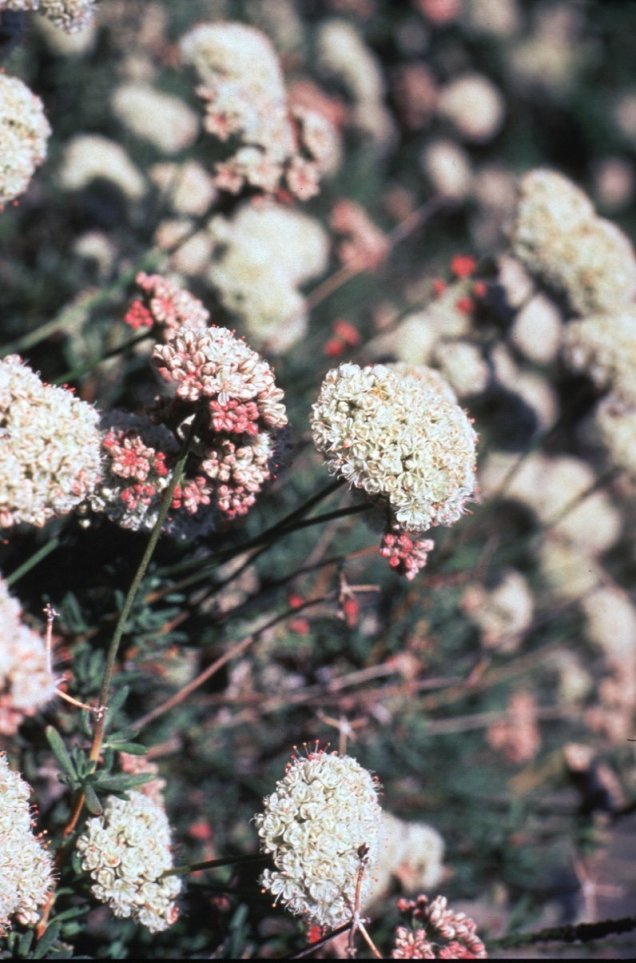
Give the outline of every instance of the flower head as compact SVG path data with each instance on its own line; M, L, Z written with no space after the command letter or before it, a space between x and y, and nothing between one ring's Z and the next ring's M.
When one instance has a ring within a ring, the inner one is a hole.
M327 374L312 413L312 431L316 446L325 456L329 470L365 492L387 507L392 520L408 532L422 532L434 525L450 525L459 519L475 487L474 463L476 435L467 416L455 402L453 393L438 373L424 367L374 365L361 368L355 364L345 363Z
M476 924L462 912L454 913L447 908L447 898L439 896L432 900L422 894L414 900L404 899L398 900L398 908L402 913L411 913L411 926L399 926L396 930L394 947L390 955L395 959L482 959L487 958L486 948L480 938L476 935Z
M181 881L176 875L162 875L172 868L170 829L165 810L150 798L139 792L131 792L128 800L110 796L101 816L90 819L77 843L83 870L89 872L94 881L91 890L96 899L108 904L115 916L134 919L154 933L164 930L175 922L179 915L175 900L181 890Z
M53 861L48 851L32 830L32 817L29 805L30 787L19 775L10 770L5 754L0 754L0 936L10 925L12 917L25 926L33 925L38 921L39 909L46 901L52 886Z
M0 207L17 197L25 191L36 169L46 157L48 138L51 132L50 126L45 116L42 102L20 79L0 73Z
M41 526L50 518L68 513L93 491L101 475L100 446L97 411L90 405L76 398L65 388L47 385L15 354L0 361L0 528L24 523Z
M265 810L254 817L263 851L272 856L276 869L264 871L260 879L261 885L294 914L325 927L335 927L351 917L354 910L356 887L364 859L371 867L376 859L381 810L377 800L378 786L372 775L350 757L318 750L305 757L293 757L283 778L277 782L275 791L264 800ZM362 899L370 882L365 872L362 878Z
M95 7L95 0L3 0L1 5L10 10L19 11L38 11L48 18L53 24L69 33L80 31L92 23Z

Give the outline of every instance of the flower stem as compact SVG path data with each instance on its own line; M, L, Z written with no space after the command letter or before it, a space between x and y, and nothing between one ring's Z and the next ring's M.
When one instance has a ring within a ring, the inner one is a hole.
M11 586L15 583L58 547L61 540L59 536L55 536L42 546L21 565L10 574L5 580L7 585Z
M268 858L261 854L252 854L250 855L225 857L225 858L212 859L189 864L182 864L165 871L161 875L161 879L173 875L185 875L203 870L219 868L229 865L262 862Z

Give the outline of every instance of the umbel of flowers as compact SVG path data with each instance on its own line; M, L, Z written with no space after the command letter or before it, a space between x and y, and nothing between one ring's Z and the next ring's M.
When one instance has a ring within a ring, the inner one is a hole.
M333 928L353 917L358 880L362 872L360 895L363 903L371 882L369 874L377 857L377 842L382 812L378 802L378 784L374 777L349 756L317 750L302 756L293 756L282 779L276 783L275 791L264 800L264 811L254 818L264 853L272 856L275 869L263 871L260 884L292 913L322 927Z
M30 787L19 775L10 769L5 755L0 753L0 936L11 926L12 920L27 926L37 923L40 909L46 901L52 886L53 861L48 851L32 830L32 818L29 803Z
M43 639L22 622L20 604L10 594L4 581L0 576L0 735L13 736L25 718L33 715L54 697L56 686Z
M438 373L424 366L412 367L404 364L360 366L346 362L327 374L313 409L311 422L314 441L318 450L323 453L329 470L369 495L388 515L388 528L381 550L392 566L410 577L426 562L426 554L432 547L430 541L411 538L437 525L451 525L459 519L475 489L475 454L476 434L467 415L459 406L452 390ZM410 533L406 539L399 533Z
M17 355L10 355L0 362L0 529L26 523L40 527L53 517L69 513L92 493L101 475L99 414L92 406L74 397L70 390L45 384Z
M92 21L95 8L95 0L1 0L0 7L15 11L38 11L49 19L57 27L69 33L73 33L88 27Z
M228 329L206 324L210 314L198 300L162 277L140 274L138 281L145 297L134 302L125 319L135 328L154 324L164 341L154 346L153 359L161 376L174 391L170 399L159 399L150 411L140 416L117 413L104 422L103 450L105 463L104 480L90 500L93 510L102 511L124 527L134 529L152 528L156 520L162 497L183 440L196 416L198 422L185 477L175 490L171 506L174 516L196 516L199 522L212 508L230 520L247 513L262 487L272 476L276 454L276 434L288 424L281 390L276 386L271 366Z
M411 926L399 926L396 931L394 948L391 953L391 959L487 959L486 947L477 935L474 921L461 912L453 913L447 906L447 898L439 896L432 900L422 894L414 900L404 899L398 900L398 908L402 913L411 913Z
M77 843L83 871L89 872L94 881L91 890L96 899L107 904L116 917L132 918L154 932L165 930L177 920L179 914L175 901L181 890L181 880L175 875L162 875L173 867L169 824L164 808L143 793L132 791L127 800L109 796L101 816L90 819Z
M36 168L46 157L48 140L51 130L45 115L42 102L20 79L0 73L0 207L16 198L26 190Z
M238 23L205 23L197 26L183 37L180 45L183 61L195 68L201 81L197 92L206 103L205 129L222 142L230 140L238 145L226 160L216 164L214 179L220 188L236 194L245 186L270 194L283 187L303 201L317 193L319 180L323 172L333 166L336 149L335 132L328 121L314 111L288 104L282 71L276 54L267 36L253 27Z

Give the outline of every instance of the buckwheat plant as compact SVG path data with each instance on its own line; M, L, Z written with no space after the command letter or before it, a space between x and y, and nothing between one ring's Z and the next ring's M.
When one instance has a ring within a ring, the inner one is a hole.
M26 191L35 170L45 159L47 151L47 143L51 130L45 115L42 101L20 79L0 73L0 208Z
M476 933L476 923L463 913L454 913L447 908L447 898L439 896L432 900L422 895L413 900L405 899L398 900L398 909L404 913L411 913L411 926L398 926L395 935L395 944L390 956L395 959L435 959L487 959L486 947Z
M304 757L294 756L288 766L284 777L277 782L275 791L264 800L265 810L254 817L263 852L272 856L276 869L263 871L260 884L292 913L320 926L330 928L352 919L356 904L356 890L361 872L362 859L371 869L376 859L381 810L378 800L378 784L374 777L349 756L317 750ZM369 875L363 871L360 895L363 901L370 884Z
M102 815L89 820L77 844L83 870L89 873L94 881L91 890L96 899L107 904L116 917L132 918L153 932L165 930L177 920L179 913L175 901L181 890L181 880L175 875L162 875L173 867L171 851L170 826L164 809L146 795L132 791L127 800L112 796L108 798Z
M13 920L24 925L32 925L37 922L40 909L45 902L53 885L53 861L48 851L39 838L32 831L33 821L29 803L31 789L18 773L11 771L5 754L0 754L0 937L10 927Z
M0 0L0 8L15 11L36 11L44 15L56 26L70 34L79 31L90 25L93 19L95 8L95 0Z
M40 527L53 517L67 514L80 504L94 489L101 475L100 438L98 427L98 412L90 405L76 398L66 388L47 385L15 354L0 361L0 427L2 438L0 449L0 529L26 523Z

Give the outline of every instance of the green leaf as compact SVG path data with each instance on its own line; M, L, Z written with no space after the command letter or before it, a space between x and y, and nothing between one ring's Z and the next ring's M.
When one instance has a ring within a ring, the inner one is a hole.
M33 959L43 959L47 957L54 943L59 936L61 928L61 923L56 919L48 926L44 934L37 944L33 955Z
M45 732L48 743L62 770L69 779L74 782L78 780L78 773L59 733L53 726L47 726Z
M93 785L86 783L83 788L86 806L90 813L97 816L102 814L103 808L97 794L92 786Z
M124 792L146 783L153 778L152 774L141 774L137 775L121 774L101 777L96 780L96 785L99 790L109 792Z
M147 747L137 743L131 742L117 742L111 737L104 747L109 747L114 749L119 752L123 752L134 755L143 756L148 752Z

